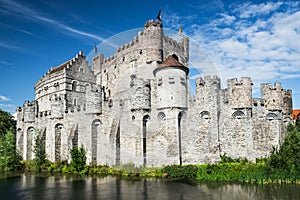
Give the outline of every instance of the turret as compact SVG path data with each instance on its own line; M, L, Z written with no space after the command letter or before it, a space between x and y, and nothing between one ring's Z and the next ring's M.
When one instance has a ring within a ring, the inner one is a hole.
M188 66L189 56L189 38L184 36L183 36L181 40L182 44L183 44L184 54L184 63L182 63L186 66Z
M154 62L152 61L162 62L163 37L163 33L162 24L161 22L157 20L158 21L153 22L153 20L150 20L145 23L143 31L139 32L139 37L143 39L141 39L142 45L142 49L146 49L147 57L146 62L149 63Z
M283 90L282 92L283 100L282 113L289 116L292 115L292 109L293 111L292 102L292 90Z
M99 54L101 55L98 55L93 58L92 65L92 70L93 70L95 75L99 74L101 71L101 67L104 59L104 55L103 54Z
M266 84L261 84L261 98L264 99L265 103L265 106L267 110L271 110L276 111L274 110L281 111L282 109L282 99L283 101L282 94L282 87L280 83L275 83L273 87L270 83L264 83Z
M35 101L29 102L31 101L25 101L23 107L24 120L25 124L27 122L33 122L35 121L36 111L36 103Z
M247 77L242 77L240 81L239 82L236 78L230 79L227 82L228 89L227 87L228 95L228 100L231 108L235 109L242 108L251 108L252 106L252 83L251 78Z
M203 78L197 78L196 81L196 99L200 106L201 105L207 107L208 104L210 104L214 103L217 99L217 94L220 90L221 86L220 85L220 78L216 76L210 77L212 76L206 76Z
M156 77L157 87L157 99L158 109L178 107L176 108L187 108L187 95L188 87L187 76L189 72L189 69L180 63L176 55L172 55L167 58L159 67L154 70L154 76Z

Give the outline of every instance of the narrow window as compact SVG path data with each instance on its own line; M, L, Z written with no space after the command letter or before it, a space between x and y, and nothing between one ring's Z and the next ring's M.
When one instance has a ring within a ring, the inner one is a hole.
M55 129L55 161L57 162L61 160L61 137L63 125L61 124L56 124Z
M169 84L174 84L175 82L175 78L173 77L169 77Z
M34 129L33 127L29 127L27 130L27 152L26 156L27 160L31 160L32 158L32 147L34 135Z
M77 104L77 99L75 97L73 100L73 105L76 106Z
M77 89L77 82L75 80L72 84L72 91L76 91Z
M97 149L99 129L101 123L100 120L94 120L92 123L92 162L93 164L97 164L97 151L98 153Z
M158 86L161 86L162 84L162 78L161 76L158 80Z
M142 144L143 142L142 146L143 150L143 165L146 166L147 162L147 155L146 157L147 150L146 152L147 146L147 122L149 121L150 117L149 115L145 115L143 118L143 128L142 126L143 134L142 132L143 136L142 134L143 139Z

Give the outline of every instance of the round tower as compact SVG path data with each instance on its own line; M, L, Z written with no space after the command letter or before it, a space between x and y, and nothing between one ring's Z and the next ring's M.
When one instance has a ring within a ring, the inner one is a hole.
M188 89L187 76L189 72L189 69L180 63L176 55L172 55L167 58L159 67L155 69L153 73L156 78L157 86L157 109L172 108L187 108L187 93Z

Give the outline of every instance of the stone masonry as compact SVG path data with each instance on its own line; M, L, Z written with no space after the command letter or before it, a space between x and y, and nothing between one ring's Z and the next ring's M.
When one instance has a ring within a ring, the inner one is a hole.
M87 163L117 165L131 162L137 165L158 166L172 164L214 163L220 160L220 155L225 153L234 158L245 157L252 161L256 158L267 156L273 146L279 145L282 141L287 123L291 120L292 104L292 91L283 89L280 83L261 85L261 98L252 98L252 82L250 78L244 77L239 80L235 78L228 80L226 88L222 90L219 77L213 76L207 76L196 79L196 93L193 97L189 92L189 39L181 35L181 41L177 41L165 36L161 22L150 20L132 41L118 48L115 54L107 58L101 54L94 57L90 67L84 55L81 51L75 57L59 66L51 69L35 84L35 101L25 101L24 106L17 108L17 147L24 159L29 160L34 158L33 148L35 135L40 134L45 145L48 159L52 161L70 160L70 148L83 145L87 155Z

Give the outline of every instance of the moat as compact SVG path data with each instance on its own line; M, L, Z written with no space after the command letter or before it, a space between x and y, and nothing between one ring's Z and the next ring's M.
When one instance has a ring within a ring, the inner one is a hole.
M18 174L11 175L0 175L0 193L1 199L55 199L146 199L205 199L224 199L222 200L231 199L281 199L298 199L300 195L300 185L286 184L271 184L263 185L217 182L198 182L194 180L188 180L184 179L178 180L156 179L126 178L108 176L104 177L59 176L32 175Z

